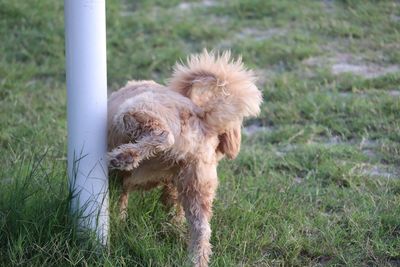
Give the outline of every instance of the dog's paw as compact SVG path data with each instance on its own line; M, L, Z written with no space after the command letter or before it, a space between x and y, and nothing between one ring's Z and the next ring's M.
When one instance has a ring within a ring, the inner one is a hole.
M133 169L133 168L137 168L139 164L139 156L137 152L131 149L127 150L121 150L117 148L117 149L114 150L108 153L108 156L109 168L114 169L129 171Z
M184 225L186 221L186 219L184 215L185 214L179 214L175 213L175 214L170 215L170 220L171 224L175 225L175 226L179 227Z
M121 210L119 214L119 218L121 222L125 222L127 218L128 214L127 215L127 210L125 209L123 210Z

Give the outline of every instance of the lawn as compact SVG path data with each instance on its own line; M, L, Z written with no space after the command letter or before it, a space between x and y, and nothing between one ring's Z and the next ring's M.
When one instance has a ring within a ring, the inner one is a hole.
M130 79L153 79L162 84L169 77L174 62L202 49L230 49L235 56L241 54L246 65L256 70L260 78L258 84L264 95L261 117L246 122L243 129L244 140L241 153L235 161L223 161L219 167L220 184L212 221L213 266L400 266L400 3L396 1L360 1L354 0L330 1L250 0L188 2L155 0L141 1L107 0L108 91L117 90ZM187 263L186 228L170 225L167 213L159 202L159 190L131 194L127 223L120 223L117 217L118 184L112 183L110 194L111 220L110 245L107 251L94 250L90 242L80 240L73 228L68 213L70 196L68 189L66 170L66 103L63 14L63 1L39 0L0 0L0 179L0 266L181 266Z

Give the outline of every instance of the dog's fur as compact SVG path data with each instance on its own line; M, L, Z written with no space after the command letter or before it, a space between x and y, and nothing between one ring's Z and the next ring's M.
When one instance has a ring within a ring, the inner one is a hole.
M211 252L211 246L209 242L211 231L209 223L212 213L212 204L217 186L217 163L224 155L233 160L239 152L241 139L241 125L244 117L255 116L259 113L262 95L255 85L255 77L253 72L245 69L240 59L231 61L229 52L218 55L205 51L201 54L191 56L186 65L177 64L172 77L166 87L151 81L131 81L123 88L111 95L108 102L109 108L108 123L109 165L111 169L117 169L123 179L123 186L120 202L121 219L125 219L129 191L140 189L149 189L159 185L163 186L162 200L165 204L176 207L176 220L180 222L184 214L189 224L190 238L189 248L194 266L207 266Z

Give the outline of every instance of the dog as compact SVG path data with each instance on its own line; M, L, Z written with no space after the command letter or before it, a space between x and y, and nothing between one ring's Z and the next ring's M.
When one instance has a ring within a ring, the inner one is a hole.
M212 214L212 205L218 183L217 174L217 164L224 156L233 160L239 153L241 141L241 126L244 118L259 115L262 99L262 94L255 84L256 78L253 72L245 68L241 59L232 59L229 51L220 54L204 51L203 53L190 56L185 64L179 62L175 65L173 73L166 86L160 85L153 81L131 81L123 88L111 94L108 101L108 149L109 168L117 171L122 179L122 192L119 200L121 220L127 217L128 195L130 191L151 189L157 186L163 186L162 201L176 210L175 221L179 222L186 218L189 228L189 249L193 266L208 266L211 251L210 238L211 234L210 221Z

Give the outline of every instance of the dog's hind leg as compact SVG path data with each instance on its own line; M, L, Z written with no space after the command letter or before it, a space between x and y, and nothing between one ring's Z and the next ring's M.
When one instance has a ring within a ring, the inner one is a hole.
M121 221L125 221L127 217L127 209L128 203L129 193L127 190L123 189L123 190L121 193L119 200L119 209L120 211L119 216Z
M170 133L164 133L159 136L149 136L141 139L136 143L130 143L121 145L114 149L108 153L109 165L110 169L117 169L122 170L129 171L137 167L142 160L149 158L164 150L168 149L173 143L171 141L169 137Z
M189 250L193 264L197 267L204 267L208 266L209 258L211 254L211 245L209 241L211 234L210 221L212 214L212 204L217 186L217 180L216 165L199 162L197 162L182 171L178 186L179 197L184 208L185 214L189 225L190 239Z
M132 143L123 144L115 148L110 152L108 154L109 164L109 168L129 171L137 167L142 160L152 157L158 153L166 150L174 144L174 137L167 127L150 115L142 112L138 113L126 114L123 118L125 125L126 131L128 134L130 130L135 130L129 133L135 137Z
M129 191L133 190L131 189L133 188L129 188L129 186L128 182L131 175L131 173L129 172L120 172L120 173L122 180L122 190L119 199L119 217L121 221L125 221L127 217L127 211L129 195Z
M176 187L173 183L172 181L164 181L163 184L163 188L161 198L162 203L164 204L167 209L169 209L171 216L172 214L171 222L176 225L179 225L183 223L185 218L184 217L184 212L181 204L178 198L178 192Z

